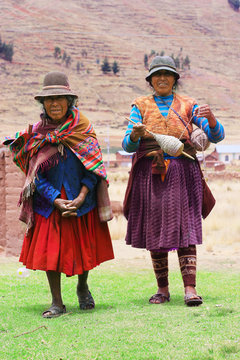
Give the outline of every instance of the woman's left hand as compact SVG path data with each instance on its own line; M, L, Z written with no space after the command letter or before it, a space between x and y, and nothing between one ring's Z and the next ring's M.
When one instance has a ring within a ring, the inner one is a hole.
M81 198L80 199L78 195L78 197L74 199L71 203L72 204L66 205L66 212L65 210L62 214L63 217L76 216L77 216L77 210L83 203L85 199ZM67 209L70 208L69 210ZM74 211L73 209L74 207Z
M65 206L67 210L62 213L62 216L65 217L73 216L77 216L77 209L80 208L83 204L85 200L87 194L89 190L88 189L84 184L79 194L76 198L72 200L72 202ZM69 210L67 209L70 208ZM74 211L73 209L74 207Z
M72 207L72 201L70 200L60 198L56 198L54 201L54 206L62 213L64 213L68 208L68 211L74 211L77 209L74 207Z
M194 112L194 116L198 117L204 117L208 119L209 126L213 128L214 126L215 128L216 124L217 124L216 119L210 108L211 107L207 104L204 104L197 107Z

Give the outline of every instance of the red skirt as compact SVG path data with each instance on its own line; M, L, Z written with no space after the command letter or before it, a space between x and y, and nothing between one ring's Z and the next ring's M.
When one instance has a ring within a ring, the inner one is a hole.
M68 276L79 275L86 271L90 270L103 262L114 258L113 250L111 240L107 223L101 223L99 219L97 208L80 217L70 217L66 218L62 217L60 213L56 208L47 219L39 214L35 213L35 221L34 225L25 236L24 239L21 254L19 260L28 268L33 270L54 271L66 274Z

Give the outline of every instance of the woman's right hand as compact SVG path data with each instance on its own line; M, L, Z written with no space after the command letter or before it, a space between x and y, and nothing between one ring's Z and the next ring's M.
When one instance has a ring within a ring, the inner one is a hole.
M75 199L71 200L55 199L58 200L62 200L65 202L61 203L59 201L59 204L61 204L61 208L62 216L64 217L77 216L77 209L78 209L82 206L89 191L89 189L86 185L82 185L82 186L78 195Z
M134 125L131 133L130 138L133 142L137 142L138 141L140 137L144 136L146 127L145 125L139 122L135 125Z

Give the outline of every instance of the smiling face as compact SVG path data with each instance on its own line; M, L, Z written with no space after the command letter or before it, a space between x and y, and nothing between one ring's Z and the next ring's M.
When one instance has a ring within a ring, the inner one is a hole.
M175 81L175 77L173 72L166 70L160 70L158 71L152 75L151 80L151 84L155 91L157 95L162 96L168 96L172 94L173 84L174 86Z
M54 122L59 123L60 123L65 120L67 111L68 111L68 106L69 106L67 98L63 95L64 96L49 96L44 98L43 104L47 114Z

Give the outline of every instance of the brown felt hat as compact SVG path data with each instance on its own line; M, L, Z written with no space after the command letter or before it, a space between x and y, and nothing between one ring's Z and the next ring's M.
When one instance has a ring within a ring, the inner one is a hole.
M170 71L174 73L177 79L181 78L180 77L179 73L177 71L175 62L172 57L168 56L156 56L152 61L149 68L149 73L147 77L146 76L146 81L150 82L151 78L151 77L154 73L159 71L162 70L166 70Z
M51 96L68 95L78 98L78 97L70 88L69 82L67 77L64 73L56 71L54 71L46 74L44 78L42 91L34 96L35 100L40 100L44 98L45 97Z

